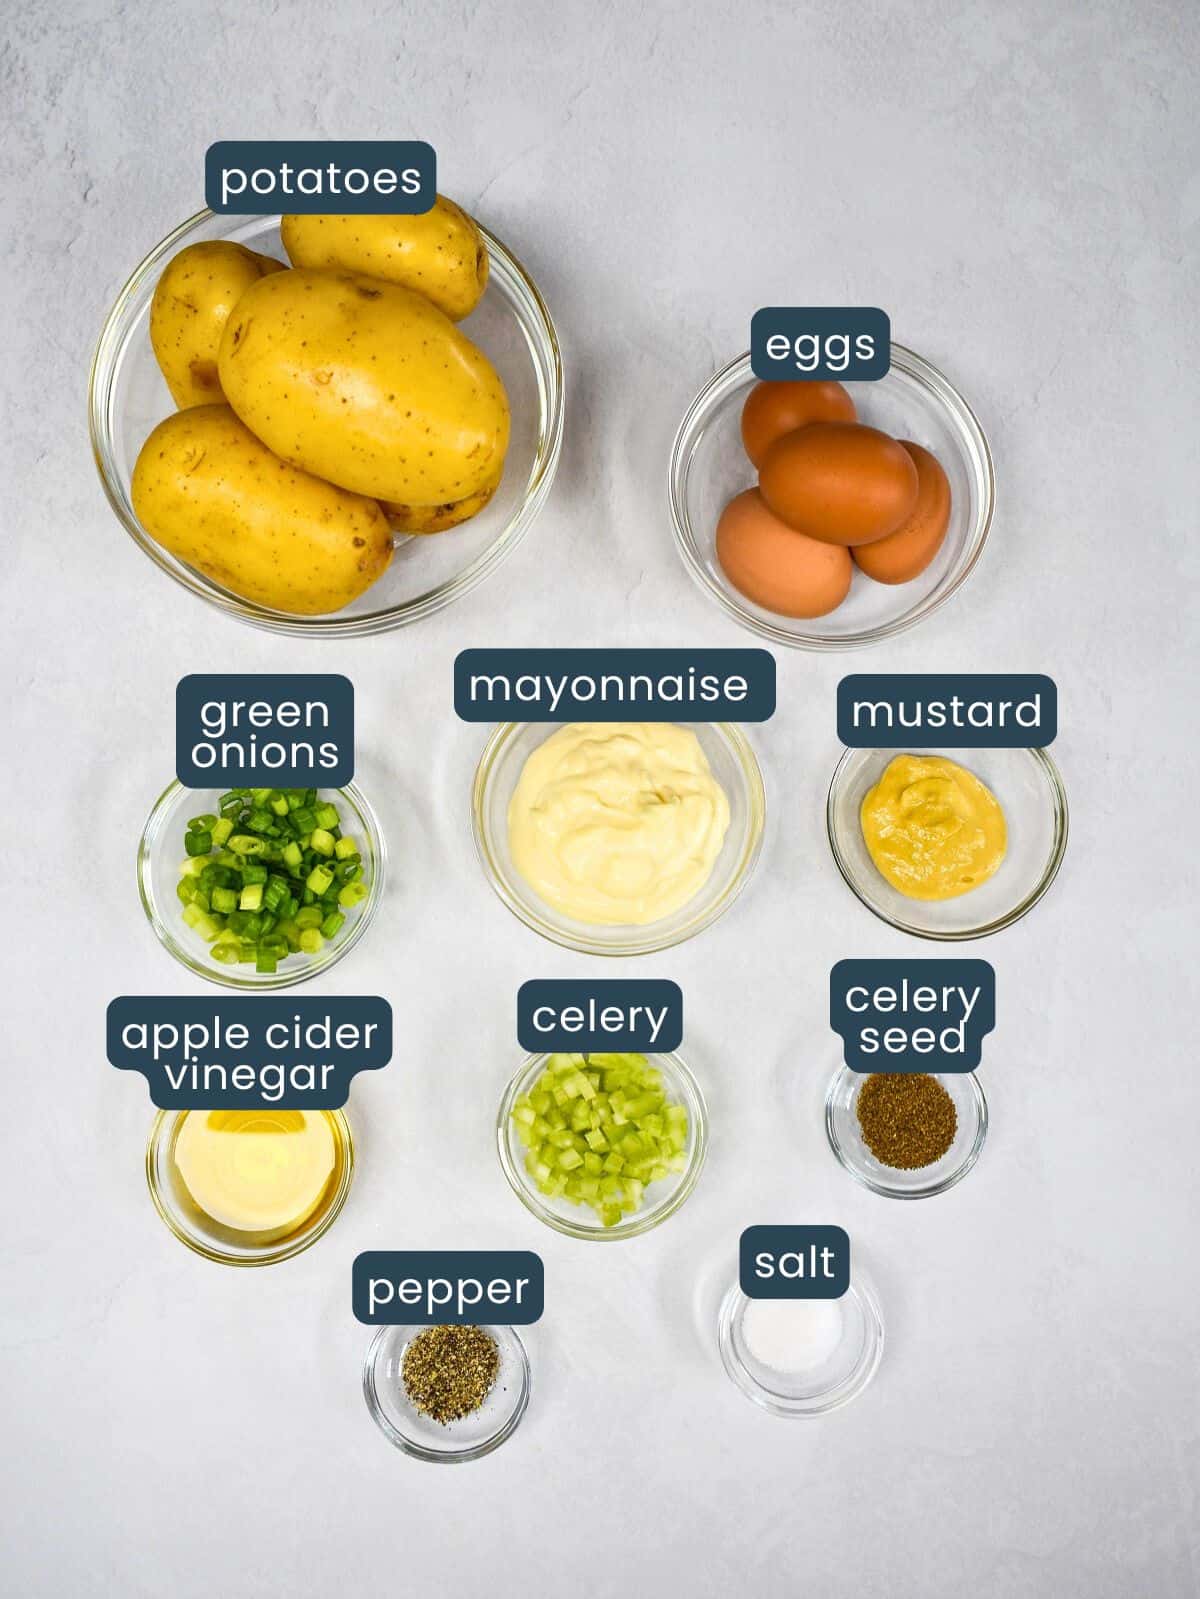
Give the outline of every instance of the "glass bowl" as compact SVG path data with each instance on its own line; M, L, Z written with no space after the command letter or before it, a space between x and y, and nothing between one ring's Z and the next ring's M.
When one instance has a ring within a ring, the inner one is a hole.
M189 817L218 811L217 799L226 789L190 789L174 780L157 800L144 827L138 849L137 872L142 905L160 943L189 971L211 982L234 989L263 991L291 987L329 969L357 944L373 920L383 894L387 852L378 822L367 800L353 783L342 789L318 791L335 799L359 844L371 889L366 899L347 915L346 927L314 955L293 954L281 961L275 973L258 973L249 965L223 965L211 959L210 946L183 921L181 904L176 893L180 862L185 859L184 838Z
M406 1396L402 1375L403 1357L410 1342L426 1328L422 1325L381 1326L370 1346L363 1367L363 1393L372 1417L389 1441L407 1454L424 1461L453 1464L477 1459L496 1449L514 1433L527 1409L531 1388L530 1363L522 1341L513 1327L490 1325L483 1328L496 1342L501 1362L496 1382L483 1405L471 1415L443 1425L417 1411Z
M647 1186L643 1208L611 1227L605 1227L589 1206L577 1204L561 1196L549 1197L540 1193L525 1168L525 1149L514 1129L511 1114L518 1097L530 1090L545 1068L549 1057L545 1054L527 1057L510 1082L501 1100L495 1127L500 1163L512 1189L531 1212L552 1229L576 1239L614 1242L648 1232L679 1210L696 1186L708 1148L708 1112L699 1086L683 1059L671 1052L646 1057L662 1073L664 1090L670 1101L684 1104L689 1116L686 1169Z
M674 914L643 926L598 926L569 919L541 900L514 867L508 842L508 807L528 755L556 730L555 724L505 723L495 728L481 756L473 784L472 803L475 844L488 881L504 904L525 924L552 942L593 955L624 956L653 952L679 944L709 926L731 905L749 879L760 852L765 818L765 796L760 768L748 740L736 725L724 723L687 723L700 741L714 777L727 794L731 819L721 852L704 887Z
M329 1118L336 1150L334 1171L325 1197L300 1228L283 1238L264 1243L254 1242L252 1234L241 1234L214 1221L194 1204L184 1185L174 1159L175 1142L186 1116L204 1111L163 1111L155 1118L146 1153L146 1176L157 1212L177 1239L195 1252L214 1262L237 1267L265 1266L291 1258L311 1246L332 1226L346 1202L354 1172L354 1144L347 1119L341 1109L307 1113Z
M978 1161L988 1130L988 1107L982 1087L975 1072L932 1074L953 1099L958 1124L952 1145L937 1162L911 1171L890 1167L878 1161L864 1142L857 1116L857 1097L870 1073L858 1073L843 1065L832 1078L826 1098L825 1123L831 1149L844 1168L858 1181L875 1193L898 1199L917 1199L937 1195L956 1185Z
M856 1268L848 1291L837 1301L843 1312L841 1338L837 1349L821 1364L802 1374L784 1373L760 1362L749 1349L744 1332L744 1318L750 1301L736 1281L727 1292L720 1309L718 1327L720 1353L727 1374L743 1394L771 1414L788 1418L821 1416L841 1407L862 1393L877 1372L885 1341L882 1316L873 1288Z
M109 502L128 533L159 567L191 593L242 621L276 632L345 637L382 632L427 616L474 588L516 547L548 495L560 454L563 423L563 379L558 339L550 314L528 272L500 241L482 228L490 254L489 284L480 305L459 325L488 356L504 381L512 409L512 431L503 481L489 505L468 523L440 535L397 537L394 559L379 581L343 611L323 616L296 616L271 609L233 594L162 548L139 523L131 502L131 475L139 450L152 429L175 409L155 361L149 339L149 306L163 266L181 248L201 241L228 240L286 261L279 233L280 216L217 216L206 209L181 225L147 256L122 290L102 330L92 366L89 393L89 425L94 456Z
M866 907L887 924L919 937L942 941L960 941L984 937L1015 923L1039 901L1053 882L1064 856L1068 833L1068 807L1060 774L1047 752L1041 749L937 749L915 745L905 750L850 749L844 752L833 775L827 802L827 830L835 861L847 884ZM969 893L941 902L913 900L901 894L878 872L866 848L859 819L862 800L878 780L893 757L903 753L944 757L968 768L993 792L1003 809L1008 833L1008 853L994 876Z
M851 589L843 604L823 618L786 618L754 603L730 585L715 556L715 535L719 516L733 495L754 485L757 477L741 443L740 420L744 400L756 382L746 353L712 377L687 410L673 444L669 470L670 509L678 550L692 578L737 622L780 645L816 650L853 649L889 638L917 624L944 604L966 580L982 553L993 514L995 491L991 455L982 428L967 402L940 372L913 352L893 342L889 374L874 383L847 383L861 421L931 450L946 471L952 491L952 513L947 535L934 562L916 578L903 585L882 585L855 569Z

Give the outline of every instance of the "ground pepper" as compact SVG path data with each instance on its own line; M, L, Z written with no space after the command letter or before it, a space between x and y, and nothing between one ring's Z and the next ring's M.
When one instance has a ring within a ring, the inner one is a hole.
M482 1406L496 1381L500 1363L498 1348L492 1336L478 1326L438 1326L432 1326L417 1334L406 1347L402 1363L402 1379L407 1396L417 1411L444 1425L467 1416Z
M871 1074L863 1084L857 1098L857 1115L864 1140L877 1161L894 1169L913 1170L933 1164L952 1146L957 1130L957 1114L951 1096L934 1076L927 1074Z

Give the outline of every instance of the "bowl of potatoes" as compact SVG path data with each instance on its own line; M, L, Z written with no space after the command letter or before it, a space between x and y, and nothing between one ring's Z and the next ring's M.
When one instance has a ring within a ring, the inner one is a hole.
M561 449L563 413L562 361L553 321L529 273L503 244L452 202L440 196L431 211L419 216L219 216L205 210L180 226L138 265L105 322L93 363L88 401L92 446L105 491L123 527L156 564L190 592L236 618L275 632L347 637L389 630L432 613L474 588L516 547L549 493Z

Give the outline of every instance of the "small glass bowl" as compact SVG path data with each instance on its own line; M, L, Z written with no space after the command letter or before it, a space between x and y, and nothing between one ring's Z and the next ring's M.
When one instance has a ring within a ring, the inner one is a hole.
M952 491L952 516L944 543L931 565L909 584L887 585L873 581L856 569L846 601L827 616L809 619L784 617L752 602L729 583L715 555L717 521L732 496L754 485L756 471L745 454L740 431L741 408L756 381L746 353L712 377L687 410L673 444L669 471L670 510L678 550L692 578L737 622L777 644L820 651L858 648L889 638L917 624L944 604L966 580L982 553L993 515L995 488L991 456L983 430L967 402L937 369L905 347L892 343L889 374L876 382L847 383L862 422L930 449L946 471Z
M330 968L357 944L374 918L384 890L386 850L378 822L366 799L354 784L329 792L350 824L346 830L358 840L370 886L368 897L347 915L347 923L337 938L326 941L317 955L292 955L281 961L275 974L259 973L250 965L222 965L211 958L211 946L183 921L177 891L180 863L185 859L184 838L189 817L218 811L217 801L225 789L190 789L174 780L157 800L144 827L138 849L137 870L141 903L161 944L189 971L211 982L233 989L264 991L295 986Z
M157 1212L177 1239L195 1252L212 1261L229 1266L250 1267L270 1265L291 1258L313 1245L333 1224L345 1204L353 1177L355 1160L353 1140L346 1116L339 1109L315 1112L330 1119L336 1151L334 1171L326 1198L296 1232L267 1243L254 1243L251 1236L223 1227L196 1207L187 1192L173 1157L176 1140L186 1115L205 1112L163 1111L155 1118L146 1153L146 1176Z
M877 1371L883 1350L884 1328L879 1304L870 1283L856 1267L850 1287L838 1302L843 1312L842 1338L837 1349L823 1364L804 1374L783 1373L758 1361L747 1346L743 1323L749 1300L736 1280L726 1294L719 1312L718 1332L721 1357L727 1374L744 1395L773 1415L790 1418L820 1416L844 1406L864 1391Z
M705 885L688 903L671 915L644 926L599 926L572 920L543 902L514 867L508 841L508 808L528 755L555 731L555 724L503 723L494 730L480 758L473 783L472 802L475 845L489 883L509 910L534 931L562 946L595 955L625 956L649 953L677 945L705 929L730 906L749 880L761 848L765 818L765 795L760 768L749 741L736 725L724 723L687 723L700 741L713 775L730 800L730 822L721 852Z
M528 272L502 243L482 227L490 258L489 285L479 305L459 326L487 355L504 381L511 407L511 434L503 481L486 508L464 525L436 536L398 536L391 566L370 589L342 611L324 616L296 616L257 604L227 590L164 549L139 523L131 501L131 476L139 451L152 429L175 409L154 357L149 338L149 308L162 268L181 248L203 241L228 240L285 261L277 216L215 215L206 209L177 227L134 271L105 322L94 357L89 388L89 422L94 457L110 504L129 535L162 570L198 598L245 622L274 632L344 638L386 631L429 615L473 589L516 547L548 496L560 455L563 425L563 374L558 339L550 314Z
M706 1156L708 1140L707 1108L697 1081L679 1055L668 1053L647 1057L662 1074L664 1091L670 1101L684 1104L688 1113L687 1165L683 1171L646 1186L644 1207L611 1227L605 1227L588 1205L578 1205L561 1196L551 1198L540 1193L525 1169L525 1148L515 1132L511 1114L518 1097L530 1090L545 1069L548 1055L528 1056L511 1080L502 1098L497 1116L496 1131L500 1162L510 1186L529 1210L552 1229L574 1238L605 1242L630 1238L648 1232L679 1210L696 1186Z
M886 1166L876 1159L864 1142L857 1116L857 1098L870 1073L858 1073L843 1065L833 1076L826 1096L825 1121L830 1148L846 1170L858 1181L877 1194L899 1199L918 1199L939 1194L954 1186L972 1169L980 1155L988 1131L988 1107L981 1084L975 1072L932 1074L953 1099L958 1124L952 1145L938 1161L919 1169L905 1170Z
M482 1406L471 1415L443 1425L414 1409L405 1392L402 1374L404 1354L410 1342L426 1328L422 1325L381 1326L370 1346L363 1367L363 1392L370 1414L389 1441L410 1456L429 1462L454 1464L478 1459L497 1448L514 1434L528 1406L531 1388L531 1369L526 1349L514 1328L492 1324L483 1328L496 1342L501 1362L495 1385Z
M904 749L851 749L844 752L833 774L827 805L827 831L834 858L845 881L866 907L890 926L922 938L948 942L969 940L990 935L1018 921L1043 897L1056 876L1064 856L1068 834L1068 806L1061 777L1050 755L1043 749L938 749L913 745ZM990 789L1002 806L1007 828L1007 855L994 876L969 893L944 901L920 901L901 894L879 873L866 847L860 821L861 802L894 757L903 753L943 757L966 767Z

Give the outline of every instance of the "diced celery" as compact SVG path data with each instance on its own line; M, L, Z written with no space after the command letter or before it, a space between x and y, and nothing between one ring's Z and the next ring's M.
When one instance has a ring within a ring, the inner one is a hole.
M616 1226L623 1216L635 1214L645 1202L646 1187L687 1169L688 1116L686 1106L668 1100L661 1071L636 1054L579 1055L563 1052L548 1056L545 1068L528 1093L517 1099L512 1115L515 1135L527 1148L524 1166L541 1193L590 1207L603 1227Z

